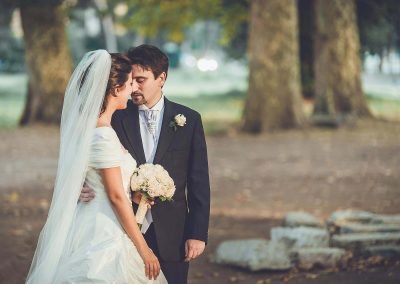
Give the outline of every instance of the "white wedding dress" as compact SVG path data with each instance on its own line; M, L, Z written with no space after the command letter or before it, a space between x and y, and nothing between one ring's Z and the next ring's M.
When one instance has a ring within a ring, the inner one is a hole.
M56 275L53 283L164 283L168 283L161 272L157 280L150 281L145 275L144 263L133 243L125 233L114 211L106 193L99 170L102 168L121 167L123 185L127 198L130 199L130 178L136 166L136 162L128 152L124 150L114 130L109 127L100 127L95 129L90 151L89 164L85 181L95 192L95 198L87 204L79 203L67 238L66 245L58 266Z

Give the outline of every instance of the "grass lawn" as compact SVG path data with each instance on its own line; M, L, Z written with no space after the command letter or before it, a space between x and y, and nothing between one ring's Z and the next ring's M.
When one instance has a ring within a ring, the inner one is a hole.
M369 97L367 93L367 98L369 106L374 116L380 118L392 120L400 121L400 100L398 100L382 99L370 96Z
M1 74L0 77L0 128L10 128L18 126L18 120L23 110L25 102L25 96L27 88L27 80L26 75L22 74L15 75L13 74Z
M218 134L225 133L240 123L244 104L245 93L242 91L233 91L223 94L208 94L186 97L169 95L169 98L174 101L185 105L194 109L201 113L203 120L205 129L208 134ZM26 76L22 74L20 75L0 75L0 128L12 128L18 126L18 120L24 108L27 82ZM376 117L392 120L400 120L400 100L393 100L381 99L367 95L367 99L371 110Z
M222 134L227 132L231 127L235 127L240 121L242 114L244 99L244 94L241 92L231 92L227 94L213 95L202 95L190 98L180 97L170 97L171 100L189 107L199 112L202 116L204 127L207 134Z

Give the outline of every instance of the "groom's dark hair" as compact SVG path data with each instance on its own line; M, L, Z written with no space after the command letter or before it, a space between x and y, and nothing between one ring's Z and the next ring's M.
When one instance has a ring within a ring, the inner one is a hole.
M155 79L159 77L164 71L167 78L168 72L169 63L167 55L160 50L160 49L152 45L144 44L139 46L130 48L127 52L127 56L131 61L132 65L140 65L143 69L147 70L152 71Z

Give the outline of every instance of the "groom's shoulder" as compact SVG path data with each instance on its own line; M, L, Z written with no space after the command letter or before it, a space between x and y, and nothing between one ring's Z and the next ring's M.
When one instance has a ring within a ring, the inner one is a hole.
M182 114L186 116L187 117L199 119L201 119L201 117L200 113L195 110L188 107L184 105L169 100L169 101L172 105L177 115L178 114Z

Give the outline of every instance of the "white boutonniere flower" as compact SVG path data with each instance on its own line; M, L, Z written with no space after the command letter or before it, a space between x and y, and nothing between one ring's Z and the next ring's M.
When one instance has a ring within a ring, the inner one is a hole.
M186 117L182 114L177 114L170 123L169 126L171 127L176 131L178 126L181 127L183 127L186 123Z

